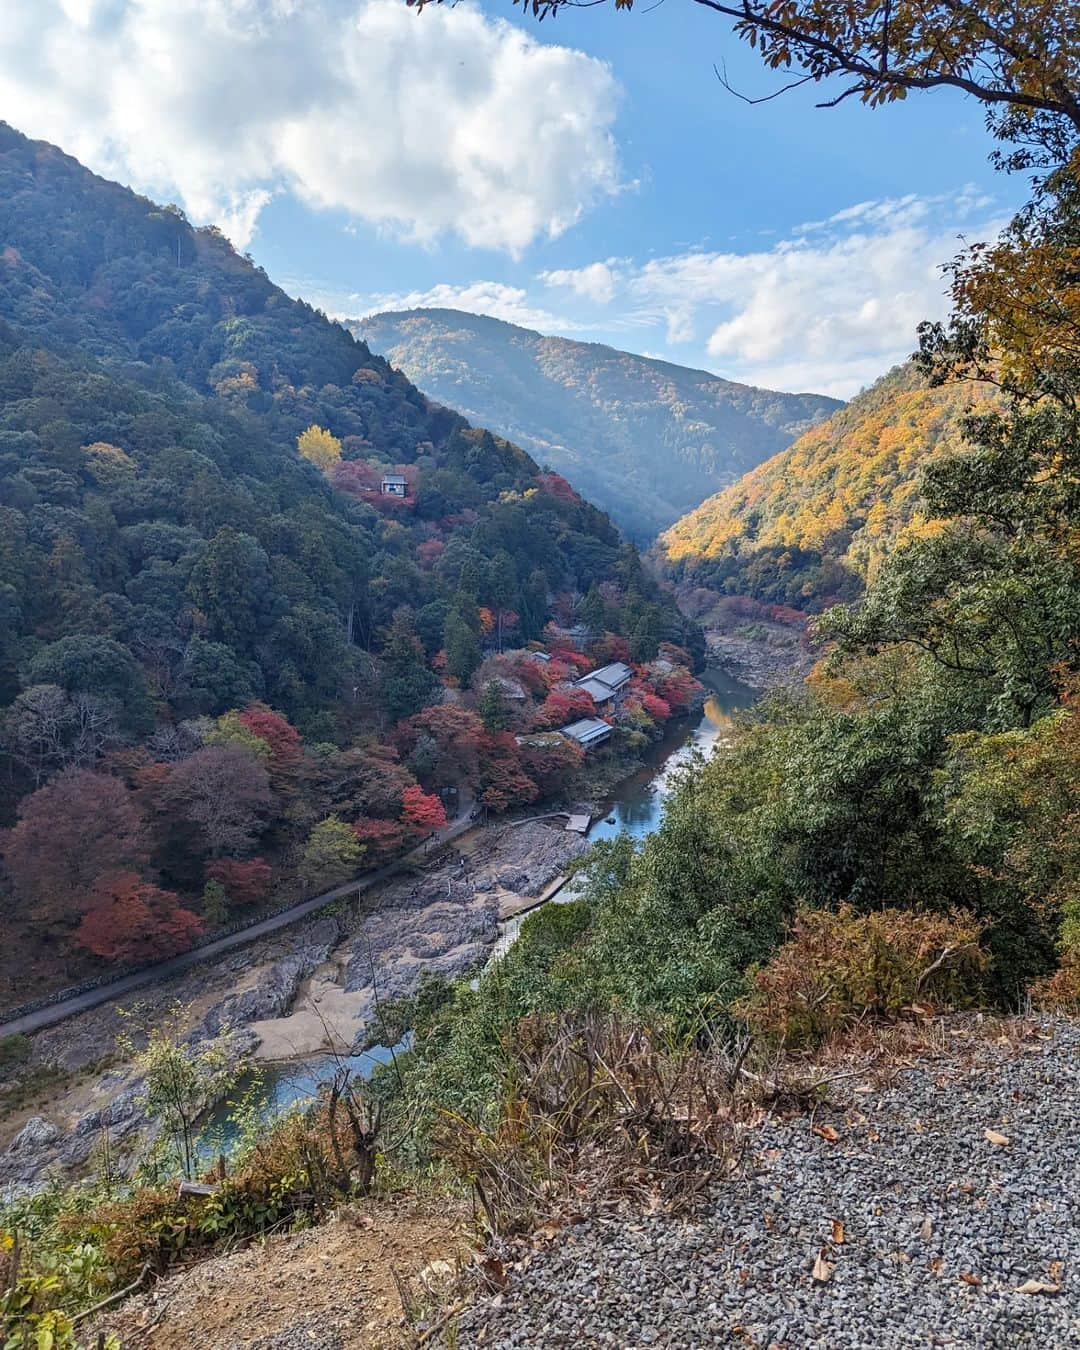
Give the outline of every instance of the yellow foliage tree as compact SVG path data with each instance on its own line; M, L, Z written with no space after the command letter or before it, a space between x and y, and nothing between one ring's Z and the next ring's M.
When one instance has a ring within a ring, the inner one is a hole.
M298 437L298 449L301 456L310 461L323 472L327 472L342 460L342 443L326 429L316 424L312 424Z
M88 470L92 477L103 487L113 487L124 481L135 477L138 471L136 462L122 449L110 443L104 442L96 442L84 447Z

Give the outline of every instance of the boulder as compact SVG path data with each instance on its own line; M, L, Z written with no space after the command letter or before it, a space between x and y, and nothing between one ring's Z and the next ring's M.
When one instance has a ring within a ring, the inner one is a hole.
M14 1154L37 1151L55 1142L61 1133L58 1127L42 1116L34 1116L29 1120L15 1137L7 1150L8 1154Z

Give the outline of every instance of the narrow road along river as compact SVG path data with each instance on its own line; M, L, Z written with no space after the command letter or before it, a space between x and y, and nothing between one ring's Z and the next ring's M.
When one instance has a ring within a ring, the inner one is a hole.
M665 798L674 774L696 751L708 755L729 729L734 712L752 706L759 694L720 670L710 669L701 677L709 692L700 716L679 719L649 751L643 768L620 784L610 804L589 830L589 840L608 839L624 831L639 839L656 830L663 819ZM260 1113L273 1114L314 1095L320 1083L329 1079L338 1060L326 1053L300 1059L262 1065L257 1074L244 1078L238 1089L251 1091ZM372 1051L346 1059L357 1075L368 1076L377 1064L387 1062L391 1051L378 1046ZM495 959L516 937L527 913L506 922L492 955ZM228 1110L222 1107L216 1114L216 1123L227 1137L232 1134L227 1120Z

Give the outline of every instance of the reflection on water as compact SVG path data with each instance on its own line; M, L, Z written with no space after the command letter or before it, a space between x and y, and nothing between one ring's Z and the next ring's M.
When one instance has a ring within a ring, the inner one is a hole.
M710 692L697 723L682 718L649 753L645 767L621 785L605 815L592 826L588 836L590 840L607 839L625 832L636 838L644 837L658 828L664 814L664 801L675 774L696 752L708 755L716 744L722 741L730 730L735 711L750 707L757 698L757 692L718 670L709 670L701 677Z

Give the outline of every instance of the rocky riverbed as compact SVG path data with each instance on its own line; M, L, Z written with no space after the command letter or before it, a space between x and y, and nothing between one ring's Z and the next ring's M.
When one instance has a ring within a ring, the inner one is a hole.
M42 1184L50 1174L85 1169L107 1129L113 1151L127 1152L152 1129L140 1106L140 1081L121 1048L127 1035L137 1042L144 1028L165 1022L180 1004L182 1033L192 1043L226 1035L235 1059L276 1060L311 1054L323 1049L350 1050L374 1018L377 1002L412 993L426 972L454 978L483 963L498 937L500 919L524 906L589 845L582 837L559 828L560 822L485 827L461 838L450 852L425 869L401 876L363 895L361 903L337 907L116 1004L101 1005L33 1036L30 1060L5 1087L10 1092L26 1081L26 1102L0 1122L0 1195ZM34 1094L32 1081L45 1084Z
M799 688L816 659L815 653L802 645L802 633L778 623L754 623L755 634L751 636L736 632L705 631L710 664L720 668L736 679L756 690L765 691L778 688Z

